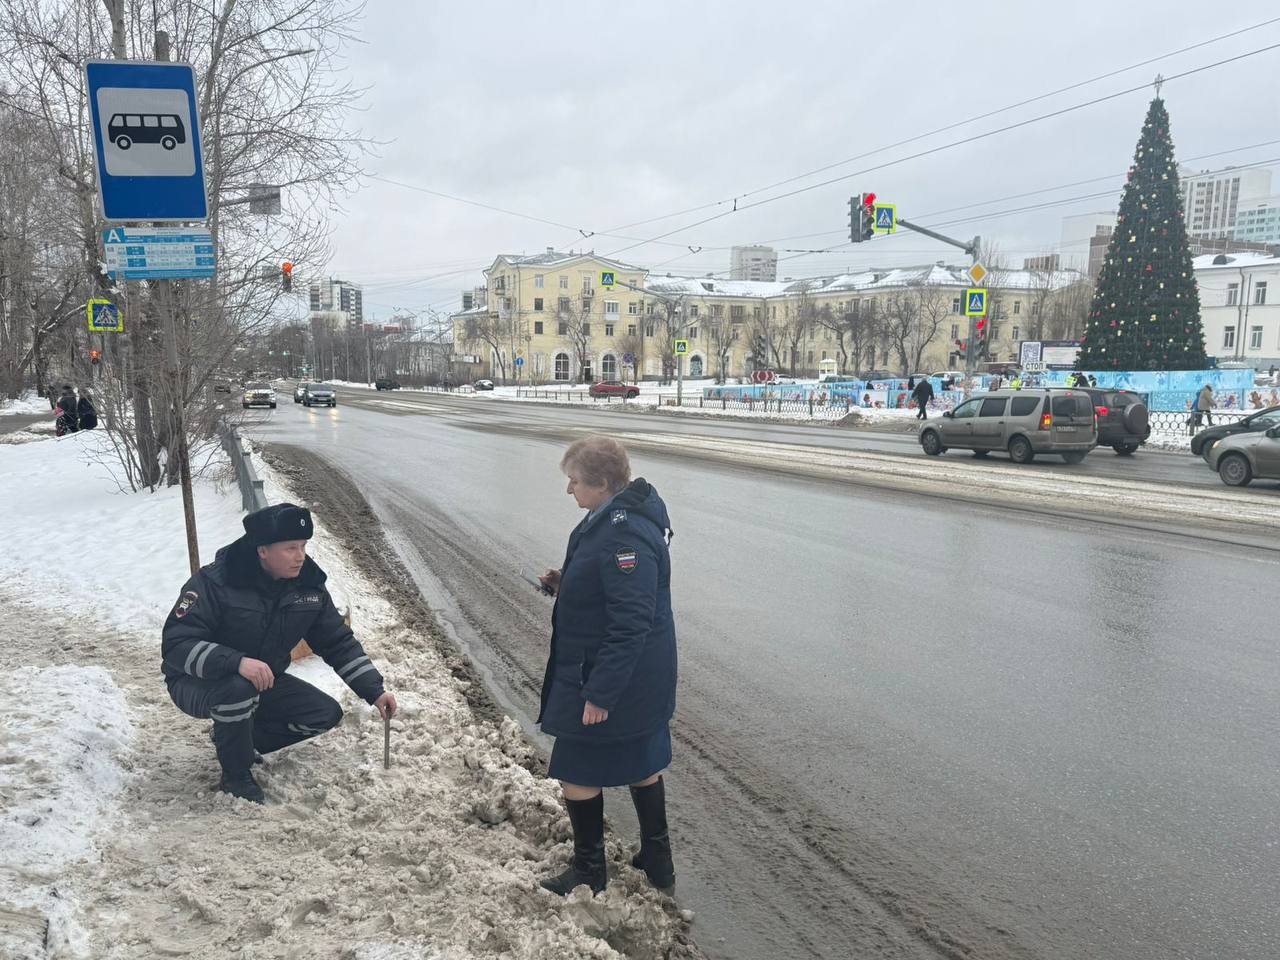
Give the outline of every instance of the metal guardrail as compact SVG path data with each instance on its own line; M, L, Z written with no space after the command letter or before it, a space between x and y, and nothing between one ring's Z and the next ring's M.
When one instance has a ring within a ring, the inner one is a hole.
M223 447L230 457L242 495L243 510L250 513L269 506L263 488L263 481L257 475L250 458L251 454L234 428L224 420L219 420L217 429Z

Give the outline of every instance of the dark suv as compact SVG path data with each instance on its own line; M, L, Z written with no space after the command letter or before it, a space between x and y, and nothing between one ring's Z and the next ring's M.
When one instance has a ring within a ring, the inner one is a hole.
M380 378L375 381L376 390L396 390L401 388L401 384L396 380L389 378Z
M1137 395L1129 391L1098 388L1077 388L1091 397L1097 417L1098 427L1098 446L1111 446L1119 455L1132 455L1149 438L1151 431L1148 408Z

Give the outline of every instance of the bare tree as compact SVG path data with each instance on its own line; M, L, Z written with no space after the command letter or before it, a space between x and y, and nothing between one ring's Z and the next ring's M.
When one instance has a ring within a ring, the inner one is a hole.
M576 370L573 374L573 380L586 383L590 378L587 372L592 364L591 340L593 335L591 326L594 297L581 293L577 298L569 297L560 297L558 304L558 321L576 362Z
M180 408L192 442L210 428L208 383L228 367L253 336L278 323L290 309L279 279L279 263L288 260L299 266L295 278L320 269L328 255L329 214L358 178L360 155L368 144L348 127L361 92L337 80L344 46L352 40L359 7L341 0L259 0L252 4L218 0L212 9L180 0L127 5L115 0L95 4L73 0L0 0L0 101L37 122L46 146L39 173L60 196L62 233L45 238L77 249L83 293L110 296L125 307L127 335L109 340L104 375L128 384L129 410L109 428L133 433L119 445L133 460L123 466L131 486L152 486L161 479L160 452L177 449L174 425ZM114 54L151 60L157 30L173 38L172 58L195 66L210 211L209 226L219 253L219 272L215 281L187 280L164 287L148 281L116 284L100 272L99 227L94 201L92 139L81 63ZM158 348L162 311L173 315L183 362L175 394ZM259 183L282 189L282 213L266 222L242 202ZM177 457L166 456L168 477L176 476Z
M465 322L464 335L466 341L483 343L489 348L497 366L496 375L505 383L507 376L507 357L506 350L510 341L512 322L509 315L505 316L492 309L489 313L472 318L468 317Z
M1048 300L1044 309L1043 328L1049 339L1060 340L1079 340L1083 334L1093 295L1092 284L1086 280L1081 280L1058 289Z

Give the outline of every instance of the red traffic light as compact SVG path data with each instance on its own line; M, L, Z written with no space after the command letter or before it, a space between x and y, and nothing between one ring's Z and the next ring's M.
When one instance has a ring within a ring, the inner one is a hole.
M876 198L876 193L867 193L863 195L863 202L866 207L870 208L874 206Z
M291 274L293 267L292 262L287 261L282 264L282 270L286 275Z
M980 334L983 332L985 327L986 327L987 321L985 317L978 319L976 325L976 331Z
M100 363L101 355L101 351L97 350L91 350L90 355L92 364L96 364Z

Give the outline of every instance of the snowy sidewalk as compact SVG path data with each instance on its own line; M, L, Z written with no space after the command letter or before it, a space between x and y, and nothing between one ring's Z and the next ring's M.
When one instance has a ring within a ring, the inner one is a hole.
M537 879L567 858L569 827L554 784L528 771L537 764L516 723L477 721L449 667L428 637L407 625L355 572L318 522L315 554L338 582L335 593L351 606L358 635L400 699L401 713L393 723L391 769L382 769L382 722L313 657L301 674L341 697L346 716L338 729L269 757L260 777L271 803L261 808L216 792L217 770L206 723L185 717L170 702L159 672L159 627L185 576L178 491L121 496L82 458L96 437L83 435L0 449L0 477L11 503L0 558L0 607L7 631L0 655L0 693L8 707L0 754L0 956L108 960L156 956L208 958L348 957L357 960L662 956L688 933L686 922L631 869L617 866L626 851L612 841L615 880L603 897L560 900L538 889ZM239 510L231 490L206 481L196 485L204 559L238 533ZM47 946L25 921L36 914L48 918Z

